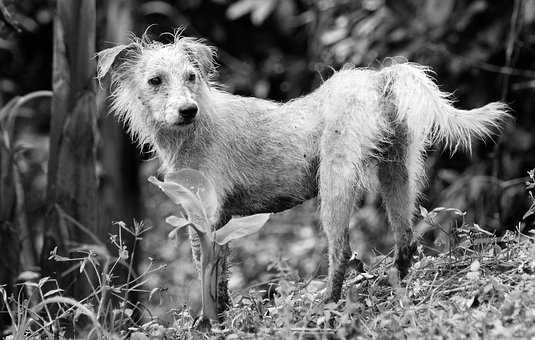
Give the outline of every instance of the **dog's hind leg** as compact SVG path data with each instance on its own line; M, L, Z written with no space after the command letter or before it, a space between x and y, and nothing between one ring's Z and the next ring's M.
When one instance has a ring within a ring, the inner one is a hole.
M320 190L320 210L322 224L328 240L329 264L329 270L325 295L325 301L338 301L341 295L342 287L348 261L351 255L351 250L349 240L349 222L356 195L363 189L359 181L359 176L369 175L363 173L365 168L361 145L357 142L353 131L340 127L331 129L323 138L321 148L321 160L319 172Z
M407 274L411 264L412 257L416 250L416 244L413 240L412 220L417 192L417 177L421 169L418 146L411 141L406 122L392 123L393 132L387 145L383 150L383 157L378 166L378 176L380 188L390 225L393 230L396 247L395 252L395 264L399 272L399 277L402 278Z
M349 223L351 211L353 204L353 186L350 179L355 175L347 165L323 164L320 167L320 176L321 186L320 190L321 204L321 217L323 228L327 236L328 244L329 270L325 295L326 300L335 302L340 299L343 281L346 271L347 264L351 255L351 250L349 242Z

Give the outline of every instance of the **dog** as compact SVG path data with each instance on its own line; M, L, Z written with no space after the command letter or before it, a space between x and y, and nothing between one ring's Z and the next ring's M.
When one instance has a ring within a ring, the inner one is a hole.
M312 93L285 103L233 95L222 90L213 80L216 73L215 50L202 41L177 34L173 42L168 44L133 38L131 43L107 49L98 53L98 79L111 75L112 108L138 142L151 147L167 170L191 168L201 171L215 184L220 206L214 228L224 225L231 216L283 211L314 197L319 196L321 221L328 240L329 268L325 296L327 301L338 301L341 296L342 284L351 250L348 235L349 221L357 195L369 190L380 190L389 221L395 236L395 266L401 279L407 274L416 246L412 230L412 217L424 175L423 158L426 148L441 143L453 152L462 149L471 151L472 139L484 139L498 132L509 115L507 105L497 101L469 111L455 108L450 94L441 91L432 78L430 69L414 63L398 63L378 70L362 68L345 69L337 72ZM197 264L201 257L196 235L190 232L194 259ZM226 294L220 308L224 309L229 300ZM224 281L220 290L227 291Z

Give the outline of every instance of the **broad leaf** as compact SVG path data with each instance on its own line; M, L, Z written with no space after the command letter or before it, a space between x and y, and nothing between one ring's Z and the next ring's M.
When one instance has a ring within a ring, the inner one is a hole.
M247 236L257 232L262 228L269 218L271 214L258 214L245 217L236 218L232 218L227 224L220 229L215 232L215 240L218 244L223 245L231 241L232 240Z
M180 205L185 211L189 220L198 231L205 233L209 231L209 223L202 205L198 197L193 193L182 185L172 182L164 182L160 181L153 176L151 176L148 180L159 187L174 203Z
M176 238L176 235L178 231L182 228L191 224L187 219L178 217L173 215L168 217L167 217L165 221L174 227L172 231L168 234L168 238Z
M165 221L169 224L175 227L180 228L181 228L190 224L190 222L186 219L172 215L168 217L167 217Z
M192 169L182 169L178 171L169 173L165 175L165 182L175 183L181 185L197 195L200 200L208 218L213 222L213 220L217 212L218 204L217 194L214 186L209 179L200 172Z
M421 206L420 207L420 214L425 220L429 214L428 210L425 207Z

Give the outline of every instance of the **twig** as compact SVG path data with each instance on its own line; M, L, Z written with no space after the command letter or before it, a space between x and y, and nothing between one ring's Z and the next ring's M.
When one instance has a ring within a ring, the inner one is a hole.
M438 270L435 274L435 275L432 282L431 283L430 287L433 287L435 283L439 273Z
M434 297L438 290L439 289L449 282L456 278L460 275L465 273L467 271L466 267L465 269L463 269L457 273L454 274L450 277L445 280L440 284L432 291L431 295L426 296L423 300L418 303L418 306L422 305L422 304L428 300L432 300L433 296Z
M522 77L529 78L535 78L535 70L529 69L523 69L517 68L510 66L503 66L491 64L484 61L475 61L469 58L459 54L452 52L442 45L434 44L430 44L428 47L429 50L436 53L445 54L456 59L461 60L464 64L487 71L494 73L505 75Z
M531 78L535 78L535 71L528 69L520 69L508 66L500 66L491 64L484 62L479 62L477 63L473 63L473 66L490 72L497 73L501 74L505 76L517 76Z
M439 292L437 293L445 295L448 294L449 294L460 291L466 290L470 288L474 288L475 286L472 284L469 285L467 285L450 289Z
M320 328L307 328L301 327L299 328L291 328L291 332L298 333L306 333L308 334L313 333L324 334L326 333L331 334L336 333L336 330L334 329ZM286 330L282 328L278 330Z

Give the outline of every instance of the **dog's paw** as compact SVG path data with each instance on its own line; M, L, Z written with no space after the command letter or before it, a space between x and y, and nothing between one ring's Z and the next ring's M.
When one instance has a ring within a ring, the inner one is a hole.
M327 287L320 292L320 301L325 305L338 303L341 297L341 293L335 294L334 294L332 290Z
M398 277L401 281L408 273L412 263L414 254L416 254L417 246L416 242L414 242L409 245L404 247L399 248L396 253L395 260L395 266L398 272Z
M196 319L193 324L192 328L197 331L205 333L210 331L211 329L211 322L209 318L201 314Z
M365 273L364 264L360 258L359 257L357 252L353 252L347 264L348 269L355 271L357 274L360 273Z

